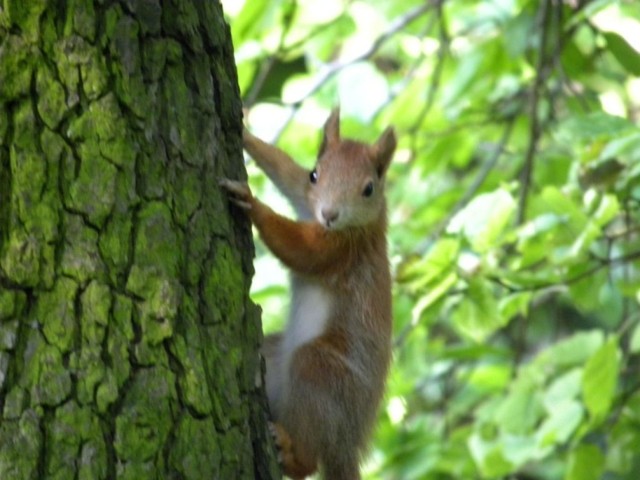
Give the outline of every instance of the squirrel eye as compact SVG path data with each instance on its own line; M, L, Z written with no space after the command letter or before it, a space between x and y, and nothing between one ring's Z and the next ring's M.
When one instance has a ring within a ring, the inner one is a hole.
M310 173L309 175L310 181L313 185L314 184L317 182L318 177L316 169L313 169Z
M362 193L363 196L366 197L370 197L372 194L374 189L373 182L370 181L365 187Z

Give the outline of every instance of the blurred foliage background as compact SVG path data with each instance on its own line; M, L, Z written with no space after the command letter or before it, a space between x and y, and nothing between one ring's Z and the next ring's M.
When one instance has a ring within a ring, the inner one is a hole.
M400 141L388 182L390 217L390 253L394 273L395 361L373 446L365 467L367 479L495 479L638 480L640 474L640 149L640 2L604 0L369 0L223 0L235 44L237 66L250 129L261 138L277 144L304 165L313 166L323 124L334 104L341 104L343 134L371 142L389 124L395 125ZM266 331L281 329L288 303L287 274L258 241L253 296L263 307ZM256 194L280 212L291 214L291 209L250 161L250 182Z

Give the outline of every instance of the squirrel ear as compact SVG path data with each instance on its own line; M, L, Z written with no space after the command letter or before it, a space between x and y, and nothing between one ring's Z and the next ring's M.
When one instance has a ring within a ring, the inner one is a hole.
M393 127L388 127L381 135L372 148L373 157L377 172L379 177L382 177L385 173L390 163L397 144L396 136Z
M339 125L340 119L340 111L339 107L335 107L332 111L324 126L324 132L323 139L318 156L321 156L327 148L337 145L340 141L340 129Z

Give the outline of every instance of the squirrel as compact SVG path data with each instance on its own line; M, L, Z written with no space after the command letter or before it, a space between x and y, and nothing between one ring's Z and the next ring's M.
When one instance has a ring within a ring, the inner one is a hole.
M270 427L276 443L283 472L290 478L301 479L320 470L324 478L332 480L360 479L359 463L375 420L391 358L391 278L387 251L386 228L385 176L396 146L394 128L388 127L373 145L340 138L339 111L336 107L325 123L324 133L315 168L309 171L298 165L283 151L258 139L245 128L243 132L243 147L292 204L299 218L294 221L280 215L254 197L246 183L222 179L219 184L229 192L231 201L246 212L266 245L292 272L292 298L290 315L285 332L266 336L262 350L266 365L266 389L273 422Z

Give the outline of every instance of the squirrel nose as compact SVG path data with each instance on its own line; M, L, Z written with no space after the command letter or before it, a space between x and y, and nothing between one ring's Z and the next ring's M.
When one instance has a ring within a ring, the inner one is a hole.
M339 212L337 210L333 209L323 208L321 211L323 217L326 221L328 225L335 221L338 217L339 216Z

